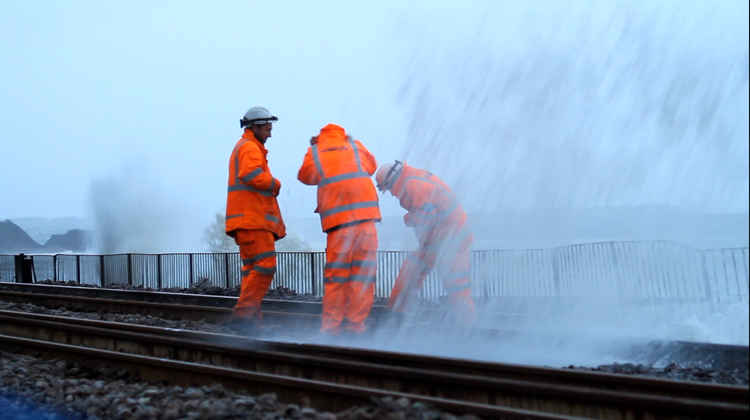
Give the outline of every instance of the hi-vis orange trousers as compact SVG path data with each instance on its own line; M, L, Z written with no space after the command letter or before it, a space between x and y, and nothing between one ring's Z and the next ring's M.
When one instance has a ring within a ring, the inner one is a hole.
M233 310L233 317L238 318L244 318L248 320L262 319L260 308L262 300L267 292L276 271L276 264L275 241L272 233L264 230L237 230L235 240L240 248L240 254L242 261L242 281L239 299Z
M442 235L432 235L433 243L422 243L418 250L409 254L402 264L387 304L394 312L405 312L413 305L426 277L431 270L437 265L437 274L447 292L451 318L458 326L469 326L476 320L476 311L471 292L470 280L471 248L473 237L467 230L460 229L456 232L449 232Z
M324 270L324 280L325 288L323 302L321 332L333 334L338 334L342 329L360 334L366 330L365 322L373 305L377 265L376 255L378 243L376 227L371 220L354 225L336 229L327 233L326 264Z

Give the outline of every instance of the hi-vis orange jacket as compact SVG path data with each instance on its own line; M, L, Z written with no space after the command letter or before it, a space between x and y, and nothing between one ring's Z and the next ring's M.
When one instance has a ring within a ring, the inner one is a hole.
M370 176L375 172L377 165L375 158L359 141L347 136L343 128L334 124L329 124L321 129L319 136L313 138L305 156L303 163L298 173L298 179L306 185L318 185L317 196L318 205L315 211L320 215L322 228L325 232L337 227L367 220L380 221L381 217L379 209L377 192Z
M402 172L391 189L394 196L398 197L401 206L409 212L404 217L404 221L407 226L416 227L421 242L431 242L440 238L442 234L462 228L466 222L467 217L463 209L458 202L449 187L436 176L427 171L409 166L404 163Z
M230 157L225 230L228 235L233 236L236 229L263 230L273 233L277 240L286 236L285 227L276 198L280 189L280 182L272 176L268 166L267 156L267 149L254 136L251 130L245 130L242 137L235 146Z

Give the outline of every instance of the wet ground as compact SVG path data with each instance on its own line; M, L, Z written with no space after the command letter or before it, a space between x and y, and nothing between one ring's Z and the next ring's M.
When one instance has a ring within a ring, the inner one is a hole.
M354 407L341 413L322 412L301 402L294 404L280 403L274 394L251 395L229 391L220 386L188 388L147 383L123 371L102 369L94 370L78 364L59 360L42 360L29 356L0 352L0 408L4 414L14 413L11 418L46 419L162 418L167 419L219 418L228 419L380 419L471 419L476 417L470 416L459 417L405 400L374 400L370 405ZM689 366L671 362L659 368L657 363L613 363L594 366L571 365L558 367L573 369L655 377L678 380L748 386L747 364L742 368L720 369L704 368L692 362ZM90 312L74 312L63 309L51 309L28 304L0 302L0 309L68 316L231 334L238 333L234 328L209 322L184 320L167 320L146 315ZM296 296L283 289L273 291L268 295L287 299ZM273 335L279 332L279 326L267 326L266 334ZM668 348L657 347L665 354ZM192 289L179 292L196 292ZM663 364L665 355L658 362Z

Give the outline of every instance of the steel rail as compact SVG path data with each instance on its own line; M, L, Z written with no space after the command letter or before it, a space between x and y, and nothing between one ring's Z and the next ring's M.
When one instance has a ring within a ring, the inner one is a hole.
M559 415L495 405L391 391L354 385L349 385L276 374L271 374L194 362L188 362L100 349L11 336L0 334L0 347L36 353L43 352L48 357L80 360L91 367L103 364L132 371L143 379L187 386L219 383L231 389L239 389L254 393L275 392L281 401L310 404L321 410L337 411L346 409L356 404L372 403L372 398L404 398L425 403L444 410L460 414L470 413L494 419L567 420L584 420L584 417Z
M514 407L565 415L581 415L591 418L676 418L687 416L694 418L744 418L748 413L748 389L744 387L668 381L659 379L516 365L500 364L398 353L315 345L280 343L247 339L241 337L91 320L81 320L47 315L0 311L0 333L20 335L30 339L50 339L72 344L82 342L110 350L117 350L186 361L210 361L231 368L242 368L274 374L296 375L310 379L329 381L337 380L364 386L441 398L470 400L476 403Z
M193 320L198 321L221 322L226 321L232 315L232 308L228 307L204 305L154 302L149 301L67 295L55 293L21 292L6 290L0 290L0 300L21 303L28 303L55 308L62 307L73 310L125 313L147 314L169 319ZM320 322L320 315L301 311L295 311L293 303L276 305L276 307L284 306L282 310L266 309L267 305L263 305L263 318L280 321L288 321L293 318L294 322Z
M0 300L22 303L32 303L52 308L64 308L76 311L90 311L116 313L149 314L163 319L204 321L219 323L226 321L231 315L231 308L236 301L235 297L133 290L108 289L85 287L6 283L0 282ZM622 357L645 357L649 359L669 357L682 364L704 363L709 360L712 367L719 369L743 369L748 363L748 346L743 346L673 341L662 342L634 337L628 340L623 339L620 348L626 346L631 350ZM320 322L321 302L274 299L263 299L264 320L271 321L263 325L268 328L291 325L315 330ZM534 331L504 330L480 328L471 329L471 336L488 340L511 339L515 336L527 336ZM368 321L373 330L388 326L389 311L384 307L375 305ZM505 314L496 316L497 325L513 325L512 316ZM428 310L420 313L411 323L419 323L435 314Z
M0 282L0 292L8 291L55 295L74 296L160 303L173 303L183 305L193 305L226 308L232 308L237 300L237 296L228 296L167 292L144 290L122 289L93 287L14 283L10 282ZM320 301L289 300L266 298L262 301L265 309L277 311L320 314ZM378 311L385 309L379 305L375 305L373 310Z

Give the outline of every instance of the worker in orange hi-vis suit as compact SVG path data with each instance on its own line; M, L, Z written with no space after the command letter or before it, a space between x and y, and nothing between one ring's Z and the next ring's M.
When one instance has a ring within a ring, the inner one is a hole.
M377 171L376 178L377 186L380 191L386 190L399 199L401 206L409 212L404 217L405 224L414 228L419 242L418 250L409 254L401 267L389 299L388 306L396 313L403 313L412 305L428 273L437 265L437 272L448 294L449 301L452 309L450 315L458 325L468 326L475 321L476 315L475 305L471 296L470 275L471 245L474 238L466 225L467 215L448 186L436 176L427 171L415 168L399 161L393 163L385 164Z
M229 161L229 168L225 231L239 245L242 262L242 279L240 295L233 311L233 321L255 324L263 317L260 310L261 302L267 292L276 271L275 241L286 236L285 227L276 198L281 188L280 181L272 176L268 166L266 142L271 135L272 122L279 119L263 107L252 107L244 116L240 122L244 132L234 148Z
M366 331L365 322L369 315L373 303L377 268L376 252L378 244L375 223L381 219L377 193L371 178L377 167L376 160L360 141L354 140L339 125L329 124L321 129L319 135L312 138L298 175L298 180L308 185L317 185L317 207L315 211L320 214L322 230L327 234L326 261L324 272L324 289L321 332L337 334L343 330L361 334Z

